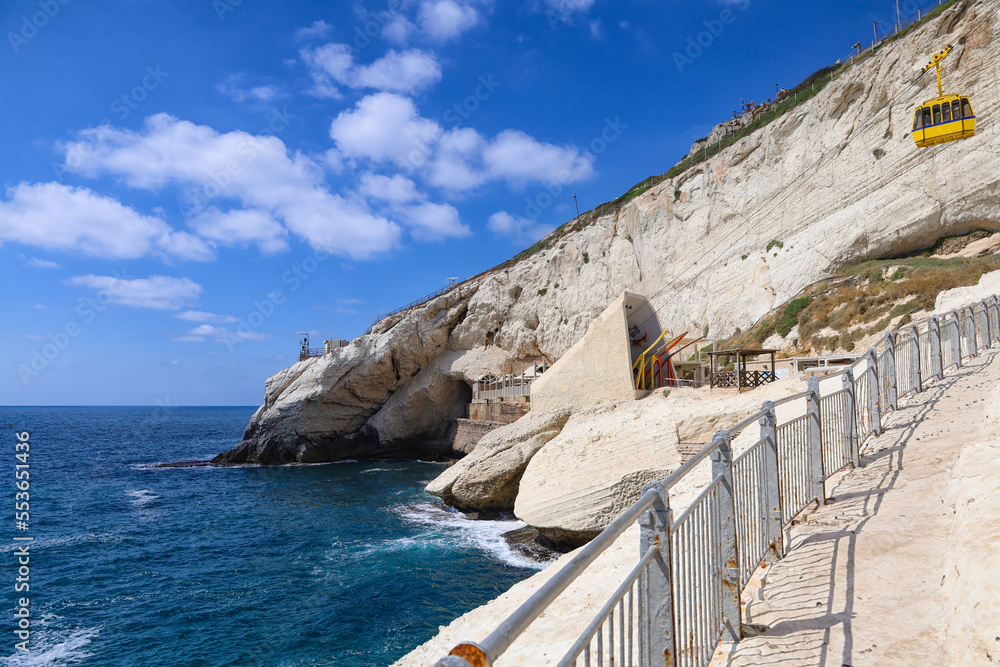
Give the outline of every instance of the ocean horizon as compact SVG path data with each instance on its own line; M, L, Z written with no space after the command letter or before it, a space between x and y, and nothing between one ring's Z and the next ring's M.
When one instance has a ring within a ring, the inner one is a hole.
M2 547L5 575L12 583L17 575L17 537L30 536L30 653L5 648L1 664L20 667L62 664L111 666L181 664L339 665L350 666L388 665L436 633L439 626L493 598L542 566L511 550L502 534L524 524L516 521L474 521L422 491L446 464L411 460L353 461L326 464L160 467L166 463L207 459L237 444L255 406L24 406L0 408L0 423L7 432L7 454L13 467L17 432L30 432L30 522L23 532L16 529L13 472L9 486L8 537ZM13 613L18 595L12 591L7 600Z

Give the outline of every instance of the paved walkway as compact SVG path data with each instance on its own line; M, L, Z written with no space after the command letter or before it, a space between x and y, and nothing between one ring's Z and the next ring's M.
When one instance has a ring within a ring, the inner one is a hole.
M761 635L719 647L712 665L822 665L826 666L996 664L1000 661L1000 627L996 627L996 649L985 662L960 660L946 653L946 638L957 607L949 597L957 585L952 528L956 513L948 493L962 449L981 441L980 427L986 416L988 399L1000 381L999 350L989 350L910 399L889 420L884 434L865 443L861 468L828 481L827 494L834 499L791 528L788 555L768 570L762 586L750 595L744 619L767 628ZM988 577L995 586L985 599L992 604L1000 599L1000 571ZM983 545L983 550L998 549L996 543Z

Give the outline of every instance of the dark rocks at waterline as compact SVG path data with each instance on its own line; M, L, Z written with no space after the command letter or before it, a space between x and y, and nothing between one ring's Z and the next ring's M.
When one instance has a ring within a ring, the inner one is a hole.
M501 534L511 550L521 556L540 563L548 563L555 560L561 555L571 550L560 546L548 540L535 529L527 526Z
M383 441L374 429L366 427L355 433L347 435L301 434L276 434L253 423L246 430L243 441L236 447L221 453L212 459L212 463L254 463L266 465L278 465L294 463L325 463L345 460L418 459L440 461L454 460L463 456L463 452L454 450L455 439L463 432L457 420L452 419L442 424L437 431L416 436Z

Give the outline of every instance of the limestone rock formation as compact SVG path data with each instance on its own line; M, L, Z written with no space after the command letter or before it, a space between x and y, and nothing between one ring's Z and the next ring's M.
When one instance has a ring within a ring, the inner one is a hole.
M977 302L1000 293L1000 271L994 271L982 275L976 285L961 287L943 291L936 297L934 312L938 314L946 313L974 302Z
M484 436L468 456L446 470L425 488L428 492L441 498L450 505L469 510L511 510L525 469L534 454L560 432L569 417L568 413L556 413L536 417L530 413L514 423L497 429Z
M841 73L815 96L720 153L592 220L585 216L516 263L502 265L425 304L382 321L367 334L332 355L296 364L268 380L264 406L252 417L242 444L219 460L273 462L430 453L448 451L449 401L465 394L466 386L488 372L498 374L528 356L557 360L583 335L591 321L624 289L649 296L664 328L722 337L752 325L763 315L846 263L931 247L940 237L981 229L1000 231L1000 144L996 71L1000 70L999 0L962 0ZM937 93L932 76L916 77L932 55L949 42L955 46L948 63L947 88L969 94L977 112L978 134L970 140L917 150L909 134L913 106ZM436 380L420 373L434 365L444 377Z
M264 405L254 414L239 446L216 457L216 462L243 462L274 463L328 461L348 458L442 453L450 451L450 443L444 437L456 408L470 394L469 386L432 362L447 355L449 336L466 311L474 286L467 286L442 295L422 307L380 322L377 330L328 355L306 359L267 379Z
M680 439L707 443L718 428L729 427L757 411L765 400L776 400L806 390L805 382L796 378L771 384L752 392L730 395L712 395L706 390L672 390L668 396L658 391L640 400L609 404L573 414L561 431L532 458L522 477L514 508L517 517L536 528L552 542L570 546L580 544L592 538L638 498L646 482L664 479L682 463L679 448ZM748 428L744 433L752 444L758 437L756 428ZM791 403L779 407L778 419L785 419Z
M666 404L661 394L639 401L611 404L573 415L559 434L531 459L523 476L514 509L516 516L537 529L551 541L566 545L578 545L590 540L639 497L642 487L648 482L664 478L680 464L676 427L669 411L647 409L650 403Z
M467 419L458 419L456 422L456 435L454 440L451 445L454 452L463 456L470 454L486 434L503 426L495 422Z

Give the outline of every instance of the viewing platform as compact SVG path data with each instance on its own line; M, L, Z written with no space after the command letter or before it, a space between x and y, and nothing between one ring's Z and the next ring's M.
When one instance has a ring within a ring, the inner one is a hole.
M512 423L529 412L531 403L531 388L533 381L549 368L548 363L544 361L516 374L512 373L498 377L488 376L472 384L472 401L468 408L467 417L472 420L505 423Z
M308 334L303 334L304 338L300 341L300 347L299 362L312 357L319 357L328 354L332 354L335 349L347 347L351 341L330 339L326 340L323 348L311 348Z
M757 388L765 384L776 381L775 366L775 349L741 349L715 351L708 353L710 360L710 369L709 373L711 388L734 389L738 392ZM769 362L764 362L760 370L748 370L748 359L761 356L769 356ZM734 370L720 370L725 360L733 359Z

